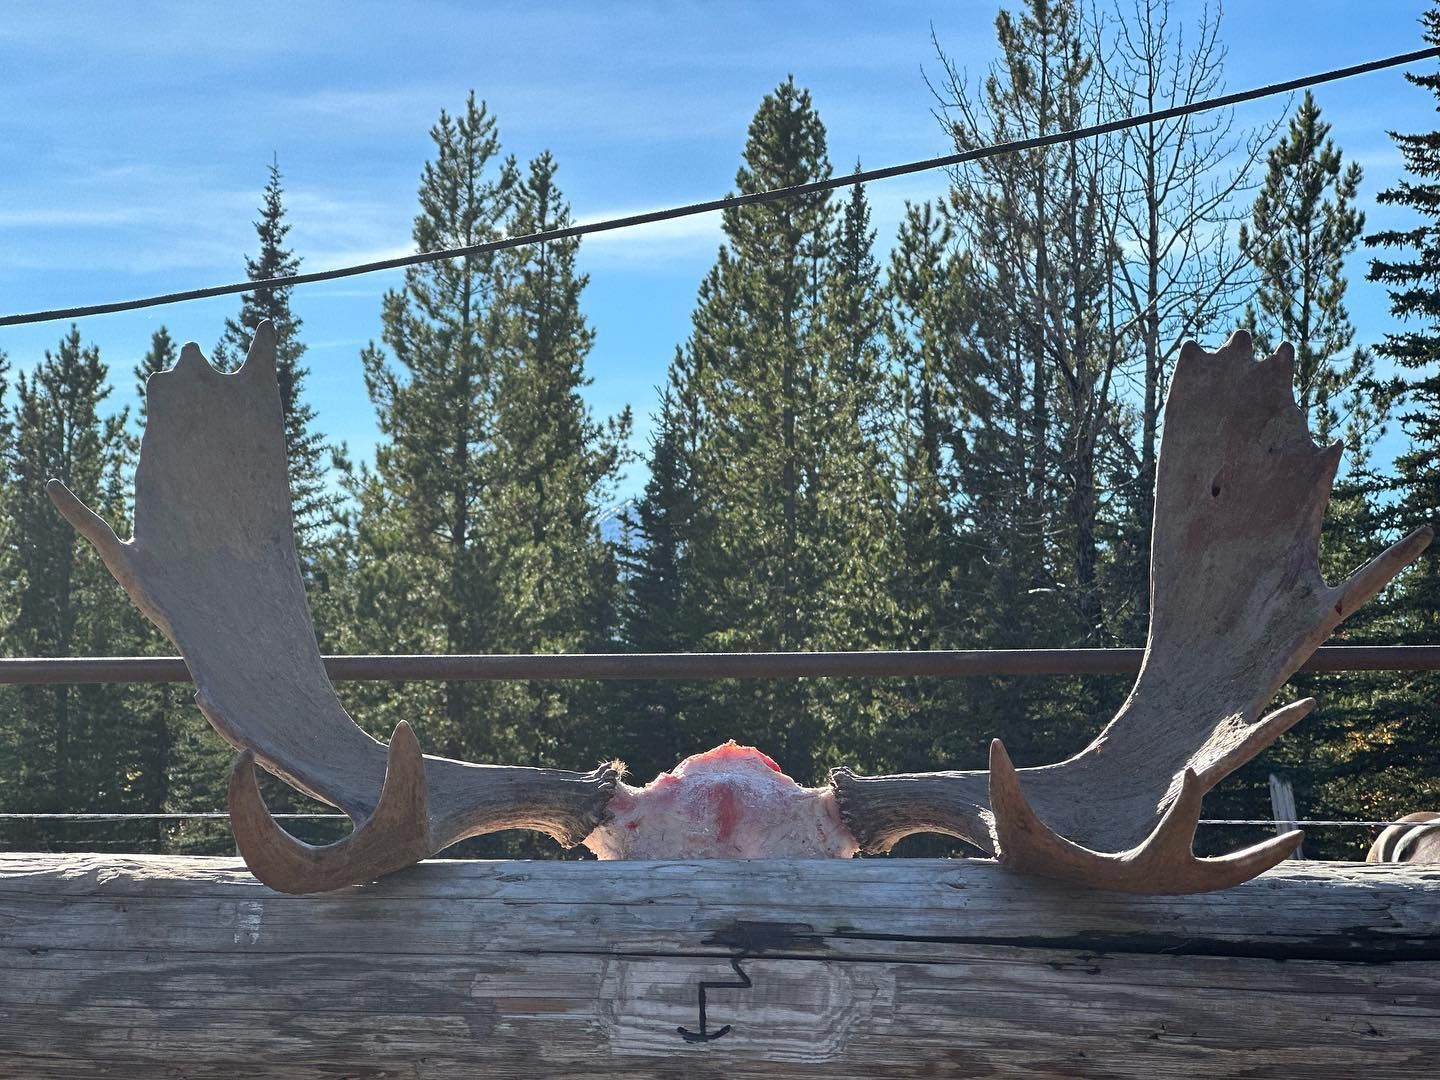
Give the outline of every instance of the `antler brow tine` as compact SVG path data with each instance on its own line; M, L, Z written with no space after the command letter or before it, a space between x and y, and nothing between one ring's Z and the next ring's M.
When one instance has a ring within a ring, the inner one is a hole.
M312 846L296 839L278 825L265 805L256 780L254 754L248 749L238 754L229 783L229 808L236 845L250 870L260 881L278 891L293 893L320 892L369 881L422 860L435 849L428 829L428 803L424 761L417 740L408 722L399 721L390 741L384 782L376 809L351 835L330 845Z

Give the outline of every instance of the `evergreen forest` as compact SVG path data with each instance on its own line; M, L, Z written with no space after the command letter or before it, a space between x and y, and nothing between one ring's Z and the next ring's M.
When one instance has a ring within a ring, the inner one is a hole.
M1440 519L1440 130L1392 134L1408 172L1392 189L1367 193L1364 171L1331 137L1319 93L1291 100L1268 126L1242 128L1230 113L1202 113L1060 146L993 157L936 179L937 199L908 205L896 236L877 237L864 185L724 210L721 243L653 401L631 403L655 422L641 461L631 461L632 414L596 415L585 399L593 340L577 238L409 268L383 300L382 333L358 358L380 436L373 458L355 461L326 435L324 410L308 395L303 288L253 289L204 345L217 367L235 368L262 319L276 325L297 543L325 653L681 652L1142 646L1146 634L1151 503L1167 381L1185 339L1215 347L1241 326L1264 348L1295 343L1295 395L1317 438L1346 446L1320 553L1332 582L1412 528ZM1002 736L1019 766L1056 761L1082 748L1126 695L1128 676L1018 678L342 683L337 688L355 720L382 740L405 718L429 753L478 761L581 769L620 756L640 781L728 738L757 745L805 784L841 763L867 773L985 767L989 737ZM49 503L44 483L56 476L127 535L147 375L175 365L179 343L162 327L143 356L101 356L80 325L62 327L43 356L0 356L0 652L8 656L168 655L173 652ZM225 821L182 815L223 809L231 752L200 715L185 684L0 686L0 812L158 816L104 821L0 818L0 849L229 853ZM938 50L927 62L938 121L957 150L1065 130L1223 93L1223 28L1215 11L1182 28L1164 0L1015 0L995 18L996 61L975 78ZM1207 818L1269 818L1268 773L1290 778L1302 818L1380 820L1440 805L1440 673L1353 672L1298 678L1282 695L1314 694L1320 709L1206 800ZM438 114L419 181L412 241L422 252L572 224L561 162L547 152L523 162L504 151L498 119L475 92ZM736 132L735 194L825 180L860 163L831 161L820 102L788 76L759 102L747 132ZM1440 643L1440 550L1433 550L1338 632L1333 644ZM281 162L262 162L250 281L296 273ZM1346 310L1352 286L1389 296L1389 332L1367 341ZM1378 830L1311 829L1307 855L1354 859ZM559 854L548 840L505 834L465 842L452 855ZM1402 209L1408 225L1375 233L1359 208L1362 195ZM1204 828L1202 846L1233 849L1267 828ZM1384 92L1440 95L1440 74L1405 74ZM323 810L276 783L266 793L275 811ZM962 845L917 836L899 854L958 853ZM342 835L342 825L309 820L294 830L312 841ZM1440 2L1423 19L1424 41L1440 45ZM620 498L624 469L645 477L635 499ZM1398 457L1375 453L1385 432L1404 435Z

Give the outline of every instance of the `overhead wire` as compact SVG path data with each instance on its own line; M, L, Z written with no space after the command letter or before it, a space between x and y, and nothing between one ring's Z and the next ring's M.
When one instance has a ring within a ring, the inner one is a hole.
M0 327L36 324L155 307L258 290L281 289L489 253L809 195L865 183L966 164L996 156L1068 143L1248 102L1382 70L1440 57L1440 46L1433 46L1233 93L1058 132L1021 139L790 186L737 195L516 236L503 237L472 245L442 249L284 277L252 280L124 300L0 316Z

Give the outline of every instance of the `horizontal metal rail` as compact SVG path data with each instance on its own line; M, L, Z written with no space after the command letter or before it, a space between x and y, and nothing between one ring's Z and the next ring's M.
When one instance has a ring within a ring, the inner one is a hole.
M326 668L332 681L405 681L739 679L790 679L806 677L921 677L1133 674L1139 670L1145 651L1138 648L942 651L888 651L757 653L451 655L354 655L325 657ZM176 657L0 658L0 684L175 683L191 681L184 661ZM1440 670L1440 645L1404 646L1337 646L1320 648L1301 670L1310 673L1371 670L1413 671Z

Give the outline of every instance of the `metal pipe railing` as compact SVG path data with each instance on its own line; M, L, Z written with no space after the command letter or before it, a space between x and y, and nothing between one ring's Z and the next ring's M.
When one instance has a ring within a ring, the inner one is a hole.
M356 655L324 657L326 668L332 681L406 681L732 679L789 679L805 677L920 677L1132 674L1138 671L1145 651L1138 648L748 653L454 655ZM0 658L0 684L175 683L191 681L187 668L179 657L79 657L71 658ZM1338 646L1320 648L1301 670L1308 673L1372 670L1416 671L1440 669L1440 645Z

